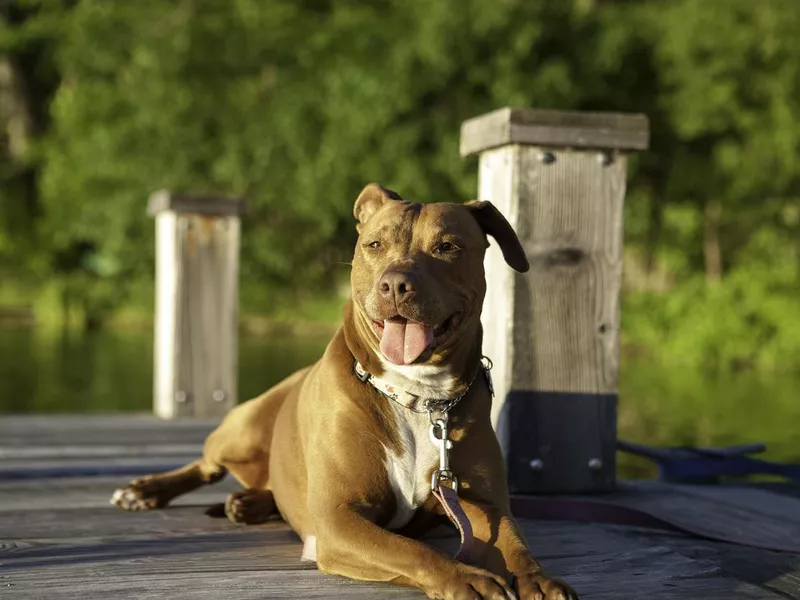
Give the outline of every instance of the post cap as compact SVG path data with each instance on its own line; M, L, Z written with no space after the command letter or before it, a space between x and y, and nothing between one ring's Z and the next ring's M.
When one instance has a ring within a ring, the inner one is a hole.
M560 147L632 150L646 150L649 145L649 123L646 115L623 113L543 110L507 107L467 120L461 126L460 153L463 157L501 146L513 144Z
M171 211L181 213L188 213L223 216L240 215L244 212L245 204L244 199L205 194L184 194L171 192L167 190L160 190L151 194L148 201L147 212L148 216L154 216L163 211Z

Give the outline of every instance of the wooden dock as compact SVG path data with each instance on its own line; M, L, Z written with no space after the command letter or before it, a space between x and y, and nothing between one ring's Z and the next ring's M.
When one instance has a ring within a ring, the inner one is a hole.
M108 417L0 417L0 598L194 599L333 598L423 598L417 591L391 586L360 583L320 573L300 559L301 543L281 521L259 526L238 526L226 520L207 517L203 511L236 488L232 479L185 496L166 510L126 514L108 503L112 490L136 475L186 462L198 455L203 438L214 424L200 421L160 422L149 416L118 416ZM712 541L656 529L625 526L546 521L522 521L532 549L549 571L568 580L585 600L666 599L800 599L800 555ZM627 484L606 499L653 513L711 535L732 534L758 545L790 548L800 546L800 494L790 488L682 486L645 482ZM453 536L433 535L430 542L445 549L454 547Z

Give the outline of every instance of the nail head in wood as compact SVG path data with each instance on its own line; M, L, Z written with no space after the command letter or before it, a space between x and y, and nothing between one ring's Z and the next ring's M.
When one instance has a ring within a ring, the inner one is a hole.
M464 156L480 153L486 150L512 144L565 148L590 148L620 150L643 150L649 147L649 126L647 116L640 114L539 110L527 108L512 108L506 107L466 121L461 125L460 154Z
M555 156L552 152L544 151L540 153L539 158L542 163L548 165L553 163L557 160Z
M542 470L544 465L542 460L538 458L534 459L532 459L529 464L530 468L535 471L540 471Z
M607 166L613 164L614 160L614 155L610 152L606 151L602 152L598 155L598 160L602 166Z

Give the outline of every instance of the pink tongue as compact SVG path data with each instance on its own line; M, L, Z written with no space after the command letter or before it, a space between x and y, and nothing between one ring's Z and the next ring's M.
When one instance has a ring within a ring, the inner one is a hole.
M395 321L385 320L384 329L380 344L381 353L393 364L411 364L423 353L433 340L433 329L420 323L405 321Z

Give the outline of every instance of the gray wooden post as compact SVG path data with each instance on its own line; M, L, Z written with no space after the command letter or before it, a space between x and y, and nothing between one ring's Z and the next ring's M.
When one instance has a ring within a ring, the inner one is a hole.
M512 493L603 491L615 486L616 419L623 232L623 207L626 185L626 151L647 149L649 141L648 120L642 115L550 111L506 108L466 121L461 127L461 156L479 154L479 199L491 201L510 220L527 252L532 267L527 274L516 274L506 267L497 248L490 248L486 258L487 294L482 317L484 328L484 353L493 360L496 395L492 416L504 453Z
M243 201L211 196L189 196L160 191L150 195L147 212L156 219L156 304L154 370L154 413L162 418L221 416L235 405L237 396L237 323L240 214L243 209Z

